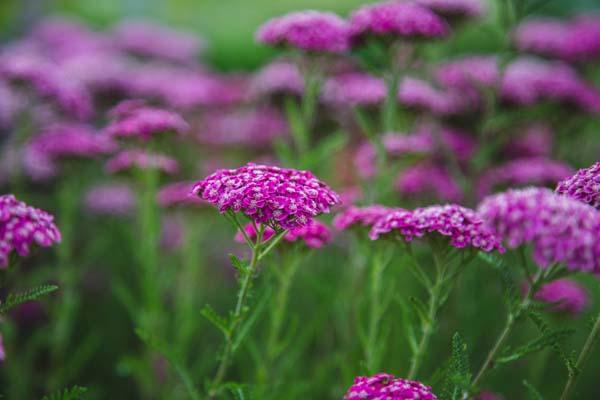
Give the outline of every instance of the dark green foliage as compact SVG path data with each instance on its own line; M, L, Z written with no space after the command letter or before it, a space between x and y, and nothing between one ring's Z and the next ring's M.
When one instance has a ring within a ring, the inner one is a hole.
M23 292L17 293L10 293L7 297L5 301L0 304L0 314L5 314L13 308L23 303L39 299L39 298L57 290L59 286L53 285L42 285Z
M79 400L84 398L83 395L88 391L85 387L75 386L69 389L65 389L49 395L43 397L42 400Z
M457 331L452 338L452 353L450 361L445 372L445 377L442 390L439 395L440 400L458 400L462 398L464 392L469 391L471 380L471 375L469 357L467 345Z

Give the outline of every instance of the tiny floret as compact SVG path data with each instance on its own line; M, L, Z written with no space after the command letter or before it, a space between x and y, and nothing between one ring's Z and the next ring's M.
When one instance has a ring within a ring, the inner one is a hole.
M556 192L592 206L600 210L600 162L598 162L589 167L578 171L572 176L560 182L557 187Z
M425 385L420 382L397 378L390 374L379 373L370 377L362 376L356 377L353 384L346 393L343 399L348 400L437 400L436 395L432 391L431 387Z

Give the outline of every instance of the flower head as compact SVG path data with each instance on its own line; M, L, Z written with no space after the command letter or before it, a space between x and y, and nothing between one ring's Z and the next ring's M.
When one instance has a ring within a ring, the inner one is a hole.
M600 210L600 162L598 162L587 168L578 170L575 174L559 183L556 189L556 192L592 206Z
M479 179L477 185L477 192L480 197L487 195L496 187L511 187L531 185L535 185L542 186L546 184L554 185L557 182L573 173L573 169L569 166L561 162L539 157L529 158L516 159L488 170Z
M331 207L339 203L339 196L324 183L320 181L310 172L255 164L251 163L239 168L219 170L196 184L192 190L195 194L219 208L220 212L232 211L241 212L258 223L263 223L277 228L290 229L307 225L313 218L320 214L329 212Z
M90 213L101 215L110 215L123 216L131 214L136 206L136 202L135 195L130 186L124 184L114 183L96 185L90 188L85 195L84 200L85 207Z
M571 314L579 314L585 309L589 301L589 297L587 292L584 287L574 280L568 279L559 279L543 285L537 291L534 296L535 299L546 303L554 304L551 310L557 312L567 312Z
M376 241L380 236L392 233L397 234L407 242L426 235L435 234L449 238L451 247L464 248L471 247L487 252L495 250L502 252L503 249L498 239L484 225L483 221L473 210L453 204L448 205L436 205L423 208L418 208L413 211L399 209L393 210L374 224L369 234L370 238Z
M193 182L187 182L177 182L165 185L158 191L157 198L158 204L162 207L171 207L180 205L189 206L198 206L206 204L206 203L196 196L192 194Z
M475 18L483 16L486 11L485 3L481 0L416 0L416 3L429 8L437 14L449 19Z
M499 75L497 59L493 56L473 56L454 60L439 64L436 68L435 73L435 77L440 83L446 87L466 90L477 89L483 87L495 87L498 81Z
M409 77L405 77L401 82L399 87L398 96L399 102L405 106L422 110L438 116L443 116L459 114L472 108L473 99L469 96L465 97L464 94L451 89L445 90L436 88L429 83L420 79Z
M307 225L291 229L284 235L283 239L287 242L293 242L302 241L308 248L319 248L328 243L332 240L332 235L331 231L327 225L317 220L313 220ZM248 223L243 227L250 240L256 240L257 234L252 223ZM262 240L265 241L270 239L276 232L272 228L267 226L263 234ZM237 242L243 243L245 239L241 232L237 232L235 238Z
M314 11L303 11L291 13L269 20L259 28L256 34L256 39L262 43L277 46L282 45L306 51L317 52L341 53L347 50L349 46L348 39L348 26L345 20L334 13Z
M437 400L437 397L432 393L431 388L419 382L397 378L390 374L379 373L370 377L362 376L356 377L353 385L349 388L344 397L344 400L412 400L416 399L423 400Z
M567 197L556 194L549 189L533 187L519 190L511 190L484 198L478 208L478 213L489 228L511 248L532 245L534 259L540 266L545 267L555 263L564 263L570 270L594 271L600 274L600 243L598 239L600 232L600 213L592 207Z
M281 61L277 61L272 63L268 64L255 74L252 78L249 85L249 95L253 98L267 96L274 96L280 94L291 94L299 96L303 94L304 90L304 84L303 79L297 66L291 62Z
M204 44L200 38L195 34L180 31L176 31L149 21L141 20L128 20L118 25L114 31L115 39L122 49L138 55L154 57L179 62L189 62L194 61L197 57Z
M349 19L350 31L350 36L353 42L358 43L371 36L396 38L443 37L449 33L449 28L445 21L428 8L415 3L396 0L392 0L363 6L353 12Z
M111 113L113 120L105 129L106 133L111 137L134 138L138 138L144 140L150 140L156 135L170 132L183 133L188 130L189 127L182 117L176 113L159 108L144 106L140 103L129 100L117 106Z
M55 225L53 216L42 210L30 206L16 199L12 194L0 196L0 268L5 268L8 266L9 258L14 249L21 258L29 255L31 245L46 247L50 246L61 241L61 235L58 229Z
M179 165L176 160L160 153L149 153L143 150L135 149L122 151L107 161L105 166L108 173L115 173L128 170L135 168L144 169L157 169L164 173L169 175L176 174L179 170Z
M333 221L333 226L339 230L344 230L359 226L369 228L373 226L378 219L388 214L392 210L388 207L380 205L372 205L363 207L352 206L341 212L336 215Z
M459 201L463 195L462 190L445 167L439 165L428 163L420 163L407 168L401 171L396 180L395 185L396 190L403 196L412 196L419 195L423 196L432 195L436 198L447 201Z
M325 83L322 96L325 102L336 106L373 106L382 103L386 96L386 87L383 80L365 73L352 72L347 73L328 79Z
M518 49L542 55L561 58L564 55L570 31L569 23L556 19L545 18L529 19L519 25L513 34L513 39Z

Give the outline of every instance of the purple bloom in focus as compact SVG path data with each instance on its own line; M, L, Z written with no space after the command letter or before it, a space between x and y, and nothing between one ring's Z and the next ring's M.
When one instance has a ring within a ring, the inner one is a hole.
M318 52L341 53L346 51L349 47L348 24L344 19L333 13L314 11L299 11L269 20L259 28L256 34L256 39L261 43L278 46L282 45L306 51Z
M477 192L479 197L483 197L487 195L497 187L509 187L532 185L542 186L548 184L552 186L562 179L569 176L573 173L573 169L569 166L561 162L538 157L536 158L526 158L513 160L499 166L494 167L485 172L479 179L477 185Z
M504 250L498 239L484 224L482 220L475 211L455 204L435 205L423 208L418 208L412 211L399 209L392 210L385 216L377 220L369 233L370 238L374 240L391 233L397 234L404 240L408 242L432 233L441 235L449 238L451 246L458 248L472 247L487 252L495 250L503 253Z
M196 138L202 143L212 145L220 145L225 146L238 145L256 147L263 147L271 143L274 139L286 135L288 130L287 122L285 118L276 108L268 107L262 107L256 109L225 111L216 111L206 114L203 118Z
M176 174L179 170L179 165L176 160L160 153L149 153L143 150L135 149L122 151L107 161L105 166L108 173L115 173L130 170L134 168L144 169L148 169L152 168L157 169L166 174L171 175Z
M296 242L300 239L308 248L320 248L332 240L332 235L331 231L327 225L317 220L312 220L309 224L304 226L290 229L284 236L283 239L288 242ZM257 234L252 223L248 223L243 227L250 240L256 240ZM270 227L266 227L262 239L264 241L269 240L276 232ZM242 243L245 241L244 237L240 232L236 232L235 241Z
M136 206L136 200L135 195L131 187L125 184L110 183L97 185L90 188L85 195L84 200L85 207L89 212L100 215L108 215L123 216L132 214Z
M118 105L111 113L113 119L109 125L105 129L106 134L112 137L133 138L138 138L144 140L151 140L155 135L172 132L181 134L185 132L189 129L189 125L185 122L181 116L174 112L154 107L144 106L134 101L128 100Z
M122 49L138 55L160 58L177 62L193 62L198 56L200 51L204 45L202 40L195 34L173 30L150 21L140 20L128 20L118 25L114 30L115 39Z
M571 270L591 271L600 274L600 266L600 213L592 207L567 197L556 194L549 189L532 187L525 189L508 191L488 197L481 202L478 208L478 213L494 233L504 241L509 248L531 245L533 249L533 257L540 266L546 267L554 263L563 263Z
M387 89L383 79L365 73L351 72L330 78L325 83L322 96L324 102L337 106L347 106L351 107L358 106L374 106L382 103L386 96Z
M57 123L48 127L41 133L30 140L25 147L23 163L26 171L34 180L41 180L53 177L58 173L59 168L58 163L66 159L85 158L90 158L113 152L116 148L116 144L111 138L96 132L90 126L74 123Z
M585 309L589 301L588 294L584 287L576 281L569 279L559 279L543 285L542 285L535 294L534 299L547 303L554 304L551 310L557 312L567 312L571 314L579 314Z
M261 70L257 72L251 80L249 86L249 96L252 98L290 94L298 96L302 95L304 91L304 84L302 76L296 65L290 62L282 61L277 61L266 65Z
M162 207L172 207L181 205L184 206L197 206L206 205L206 203L197 196L192 193L194 182L183 182L177 182L165 185L159 191L157 195L157 202Z
M49 247L61 241L61 235L58 229L55 225L53 216L42 210L29 206L23 202L17 200L12 194L0 196L0 269L7 268L9 261L9 257L14 250L19 256L23 257L28 256L32 245L36 245L44 247Z
M369 228L379 219L392 211L392 209L388 207L380 205L371 205L363 207L352 206L341 212L336 215L333 221L333 226L338 230L345 230L357 226Z
M587 168L578 170L575 174L564 180L559 183L555 191L560 194L590 205L600 210L600 161Z
M434 37L443 37L449 33L449 28L445 21L428 8L414 3L397 0L392 0L363 6L352 13L349 20L351 38L353 42L359 43L372 36L377 37L405 38Z
M396 190L403 196L408 197L417 195L424 196L433 195L434 198L446 201L460 201L463 196L462 190L447 170L443 167L438 165L427 163L422 163L407 168L400 172L397 178L395 185Z
M419 382L397 378L390 374L379 373L370 377L362 376L356 377L353 384L348 390L344 396L343 400L413 400L417 399L422 400L437 400L437 397L432 393L431 388Z
M486 11L485 3L481 0L415 0L415 2L432 10L437 14L449 19L475 18L483 16Z
M339 196L324 183L318 180L311 172L254 164L248 164L237 169L219 170L196 184L192 192L218 207L220 212L230 211L243 213L257 223L263 223L276 228L291 229L307 225L315 217L322 213L328 213L331 207L339 203Z

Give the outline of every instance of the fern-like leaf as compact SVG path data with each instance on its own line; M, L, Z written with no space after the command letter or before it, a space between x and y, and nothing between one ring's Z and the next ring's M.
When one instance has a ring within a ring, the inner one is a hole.
M69 389L65 389L43 397L42 400L77 400L82 399L84 394L88 391L85 387L75 386Z
M58 286L54 285L42 285L37 287L36 287L20 293L10 293L4 302L0 303L0 314L5 314L13 308L23 303L30 301L36 300L41 297L50 293L58 289Z

